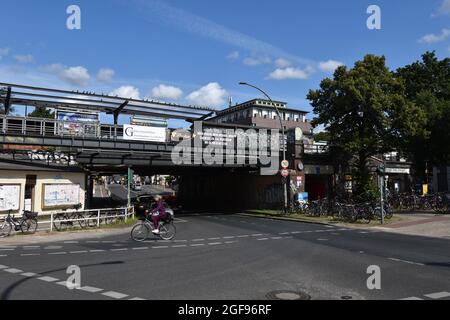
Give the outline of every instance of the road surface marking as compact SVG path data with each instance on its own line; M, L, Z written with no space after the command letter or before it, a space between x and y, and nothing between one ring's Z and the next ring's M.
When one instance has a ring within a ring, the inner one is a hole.
M282 237L273 237L270 239L274 240L278 240L284 238Z
M195 239L191 241L195 242L206 241L204 240L206 239Z
M40 256L40 254L36 253L32 254L21 254L21 256Z
M176 245L172 246L172 248L184 248L188 246L186 245Z
M133 300L147 300L142 298L136 297L134 298L129 299L130 301Z
M289 232L282 232L284 233L279 233L279 235L287 235L291 233Z
M252 234L253 237L263 236L263 234Z
M109 251L113 252L124 251L128 251L128 248L119 248L117 249L112 249Z
M4 265L0 265L0 270L5 269L9 268L8 267Z
M80 288L77 290L81 290L87 292L93 293L97 293L101 291L103 291L103 289L98 288L89 286L85 286Z
M19 269L11 268L7 269L6 269L3 271L10 273L16 274L19 273L23 273L23 271Z
M223 237L223 239L233 239L236 237L234 236L227 236Z
M148 247L134 247L136 248L132 248L132 250L147 250L150 248Z
M267 238L260 238L262 239L257 239L257 241L261 241L270 240Z
M62 243L69 244L76 244L80 242L78 241L65 241Z
M208 240L218 240L222 238L219 237L216 237L212 238L208 238Z
M39 246L25 246L22 248L26 250L31 249L37 249L41 247Z
M193 245L189 245L192 247L205 246L205 244L191 244Z
M0 249L0 251L12 251L15 249Z
M30 272L25 272L21 274L22 276L29 277L33 277L38 276L38 274Z
M95 250L91 250L88 252L93 253L106 252L106 250L98 249L93 249Z
M407 297L409 298L398 299L401 300L423 300L423 299L416 297Z
M65 286L67 289L67 281L61 281L59 282L54 283L58 285Z
M80 251L72 251L69 253L73 254L77 254L88 253L88 251L87 250L84 250Z
M423 295L426 297L433 299L439 299L443 298L450 297L450 293L445 291L443 292L434 293Z
M7 255L0 255L0 257L7 257Z
M121 299L127 297L128 297L128 295L117 292L111 291L106 292L102 293L102 295L116 299Z
M157 249L170 248L168 246L155 246L151 248L155 249Z
M404 260L396 258L388 258L389 260L399 262L415 265L424 266L424 264L410 261L406 260Z
M291 234L299 234L304 232L302 231L295 231L291 232Z
M225 244L228 244L237 243L237 241L226 241Z
M213 245L220 245L223 243L221 242L215 242L213 243L209 243L207 244L212 246Z
M68 253L66 252L52 252L47 254L51 255L63 255Z
M45 250L56 250L61 249L64 247L60 246L48 246L43 249Z
M59 281L59 279L52 277L48 276L45 276L41 277L37 278L37 279L47 282L54 282Z
M115 243L118 241L102 241L102 243L106 243L107 244L111 243Z
M177 243L181 243L188 242L188 240L176 240L173 242Z
M240 235L236 237L240 238L247 238L250 236L248 235Z
M100 241L86 241L86 243L90 243L95 244L96 243L100 243Z

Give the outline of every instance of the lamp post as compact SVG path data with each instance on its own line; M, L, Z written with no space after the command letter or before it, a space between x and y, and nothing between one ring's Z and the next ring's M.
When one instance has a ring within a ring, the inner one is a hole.
M275 109L280 122L280 124L282 135L283 147L282 145L283 151L283 161L287 160L286 159L285 137L285 131L284 126L282 120L281 114L278 108L269 95L261 89L251 84L244 82L240 82L239 85L243 85L251 87L261 92L264 96L268 98L268 99L274 107ZM287 179L283 179L284 193L284 207L286 213L288 206L287 185Z

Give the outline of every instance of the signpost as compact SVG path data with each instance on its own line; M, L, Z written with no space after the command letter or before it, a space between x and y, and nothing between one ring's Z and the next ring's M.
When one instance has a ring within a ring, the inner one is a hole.
M287 178L289 175L289 170L285 169L281 170L281 175L285 178Z
M281 163L281 167L284 169L287 169L289 166L289 162L287 160L283 160Z

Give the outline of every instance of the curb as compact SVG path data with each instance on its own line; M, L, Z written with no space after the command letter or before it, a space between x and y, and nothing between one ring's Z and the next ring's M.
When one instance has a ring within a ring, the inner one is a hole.
M239 213L238 215L254 217L265 219L276 220L280 220L297 222L322 225L332 226L336 226L337 224L322 222L318 222L307 220L298 219L294 218L283 217L267 216L262 216L258 214L248 213L250 212L246 212L242 213Z

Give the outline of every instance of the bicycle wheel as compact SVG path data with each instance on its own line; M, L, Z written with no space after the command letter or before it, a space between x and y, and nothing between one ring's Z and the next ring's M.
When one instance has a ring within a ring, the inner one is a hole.
M12 228L11 224L8 222L2 222L4 223L0 225L0 238L8 237L10 235Z
M85 229L87 227L87 223L86 219L83 214L79 213L74 216L74 219L78 220L76 222L80 227L81 229Z
M37 219L25 219L27 220L23 220L20 226L22 232L25 233L33 234L35 233L37 229L38 223Z
M145 241L148 237L150 230L146 223L140 223L133 227L133 228L131 232L131 237L134 241L141 242Z
M65 215L63 214L59 214L54 217L53 225L54 227L57 231L63 231L68 229L71 223L63 220L67 220L69 218Z
M176 231L176 229L173 223L164 223L160 228L160 232L159 236L164 240L171 240L175 237Z
M98 214L96 213L90 214L87 220L87 225L89 228L93 228L97 227L98 218ZM100 218L100 223L101 225L102 221Z

